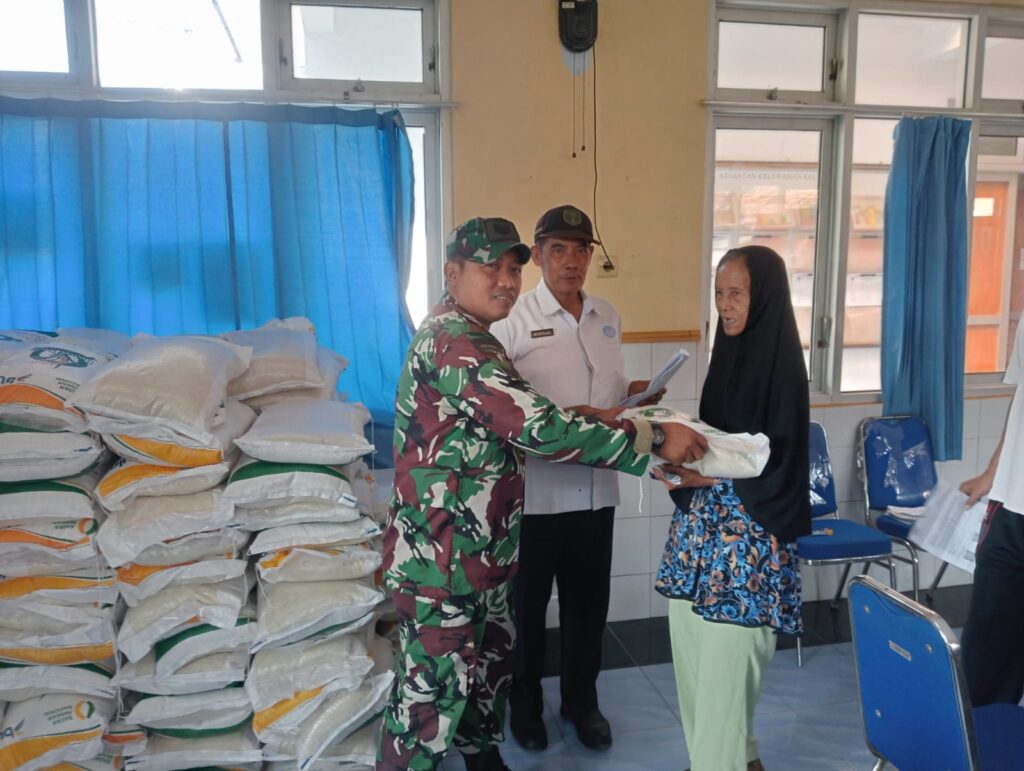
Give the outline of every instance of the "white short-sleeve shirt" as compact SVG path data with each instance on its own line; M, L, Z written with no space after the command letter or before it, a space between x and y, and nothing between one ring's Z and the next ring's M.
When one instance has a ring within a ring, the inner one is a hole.
M613 406L626 397L628 388L621 346L621 318L609 302L584 293L580 322L559 303L542 280L538 287L521 295L508 318L491 325L490 332L502 343L519 373L540 393L562 407L586 404L601 408ZM525 472L525 514L537 514L596 509L619 503L617 472L572 464L548 462L527 457Z
M990 496L991 499L1002 501L1006 508L1017 513L1024 514L1024 435L1024 379L1021 374L1024 363L1024 318L1018 325L1013 350L1008 361L1003 383L1016 385L1007 421L1001 453Z

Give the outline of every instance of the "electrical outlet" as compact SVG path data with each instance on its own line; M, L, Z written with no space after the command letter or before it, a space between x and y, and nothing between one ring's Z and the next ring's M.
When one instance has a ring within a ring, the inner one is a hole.
M595 257L596 266L592 270L596 271L597 278L605 278L618 277L619 258L614 256L606 256L599 252Z

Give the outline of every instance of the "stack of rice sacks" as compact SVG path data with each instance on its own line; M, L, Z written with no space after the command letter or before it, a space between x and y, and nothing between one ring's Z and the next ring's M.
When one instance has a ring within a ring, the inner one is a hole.
M74 761L89 769L119 769L123 750L138 751L145 735L132 727L115 724L116 688L113 683L116 625L120 614L113 572L97 551L96 534L104 518L92 495L109 459L98 437L88 431L83 413L68 402L87 380L128 346L127 337L97 330L61 330L57 333L7 331L0 333L0 703L8 702L0 714L0 769L36 769Z
M356 476L365 488L368 478L361 457L374 450L363 434L370 417L364 406L280 391L277 399L262 399L261 413L249 431L235 442L244 454L230 475L225 495L235 506L238 525L256 534L248 550L255 563L258 583L258 615L252 662L245 686L254 710L253 729L264 746L264 757L282 768L334 767L339 762L373 763L379 716L393 679L393 655L390 644L375 637L375 609L384 598L376 577L381 563L378 523L362 514L352 483ZM247 341L258 347L259 330L247 334Z
M247 606L252 585L245 556L246 535L232 527L234 508L221 495L234 453L233 440L248 428L255 416L250 408L227 399L227 384L248 369L252 350L214 337L139 337L128 351L96 373L77 393L72 401L118 459L97 484L96 497L108 514L96 537L99 548L116 573L116 587L127 608L116 636L121 663L113 682L121 688L123 721L146 728L150 736L144 751L128 755L126 767L177 768L214 764L220 759L258 764L260 752L249 728L251 709L242 687L247 667L254 608Z

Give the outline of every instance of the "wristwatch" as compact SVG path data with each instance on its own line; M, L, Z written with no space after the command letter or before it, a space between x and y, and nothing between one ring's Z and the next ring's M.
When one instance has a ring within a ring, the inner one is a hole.
M666 439L665 433L660 424L656 422L651 422L652 436L652 449L655 450L659 449L664 443Z

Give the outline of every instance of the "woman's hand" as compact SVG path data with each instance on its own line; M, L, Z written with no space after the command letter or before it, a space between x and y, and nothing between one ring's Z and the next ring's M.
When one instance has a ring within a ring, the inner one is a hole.
M667 464L653 467L653 474L668 490L687 488L711 487L719 483L719 479L706 477L692 470L677 466ZM666 473L675 474L681 479L678 483L673 482L666 478Z

